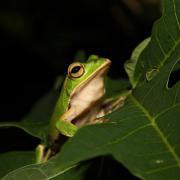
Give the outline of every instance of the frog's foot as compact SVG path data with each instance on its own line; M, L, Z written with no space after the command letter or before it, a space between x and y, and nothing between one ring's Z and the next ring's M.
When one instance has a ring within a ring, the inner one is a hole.
M66 136L70 137L74 136L74 135L76 132L78 128L73 124L70 122L62 120L58 120L56 124L56 128L60 131L60 133Z
M37 164L45 162L48 160L51 154L51 150L49 148L47 151L45 145L41 144L39 144L36 148L35 152L36 156L36 162Z
M111 100L111 98L106 100L102 103L101 108L96 117L98 119L100 119L104 116L110 113L123 106L126 98L125 96L122 96L114 99L112 98Z
M87 123L87 125L94 124L103 123L108 122L108 119L103 117L98 117L100 118L97 118L92 121Z

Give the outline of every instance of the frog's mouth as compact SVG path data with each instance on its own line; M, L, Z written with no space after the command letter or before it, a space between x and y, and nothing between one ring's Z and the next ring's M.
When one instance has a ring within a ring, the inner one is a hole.
M104 77L108 70L110 66L111 62L109 59L106 59L104 64L97 69L95 73L84 82L81 86L77 88L70 98L69 109L72 108L74 112L74 118L70 121L77 126L80 126L94 119L99 111L100 103L105 93L104 81Z

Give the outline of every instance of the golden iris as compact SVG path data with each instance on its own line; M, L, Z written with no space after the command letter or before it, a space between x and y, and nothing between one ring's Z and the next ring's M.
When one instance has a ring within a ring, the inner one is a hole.
M68 75L72 78L78 78L82 76L85 72L84 66L80 63L71 63L73 64L69 65L68 70Z

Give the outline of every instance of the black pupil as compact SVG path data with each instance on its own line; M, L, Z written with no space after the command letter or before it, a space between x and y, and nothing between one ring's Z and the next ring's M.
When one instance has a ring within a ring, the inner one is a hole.
M72 68L71 73L77 73L81 68L81 66L76 66Z

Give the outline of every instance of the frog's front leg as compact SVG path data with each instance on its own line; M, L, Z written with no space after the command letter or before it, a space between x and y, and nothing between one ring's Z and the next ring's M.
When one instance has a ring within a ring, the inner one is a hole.
M67 137L71 137L76 133L77 129L77 127L73 124L70 122L79 114L77 113L76 113L75 109L71 108L66 112L58 119L56 123L56 127L59 132L55 138L49 140L49 148L48 148L44 145L43 144L39 144L36 149L36 163L41 163L46 162L49 158L55 154L56 154L57 150L58 148L59 150L59 145L57 142L61 134L67 136Z
M74 135L76 132L78 128L73 124L72 123L65 120L59 119L56 124L56 128L58 129L60 133L66 136L70 137L74 136Z
M118 97L116 98L110 98L105 100L101 105L99 111L96 116L95 119L90 119L92 120L87 123L89 124L93 124L106 122L109 121L105 118L103 117L106 115L119 108L123 106L124 104L124 102L126 98L124 97Z
M102 103L102 108L104 112L104 115L111 113L113 111L114 111L119 108L123 106L125 101L127 97L128 96L122 96L121 94L121 96L114 98L110 98L104 101L103 105Z
M106 99L102 104L99 112L97 116L98 119L100 116L100 118L112 112L113 111L114 111L119 108L123 107L125 102L127 98L131 93L131 90L127 91L122 94L118 95L118 96Z
M65 112L61 117L56 123L56 127L59 131L62 134L69 137L75 136L74 135L76 132L78 128L73 124L71 122L74 118L78 116L78 115L75 110L75 108L71 108L66 112Z

